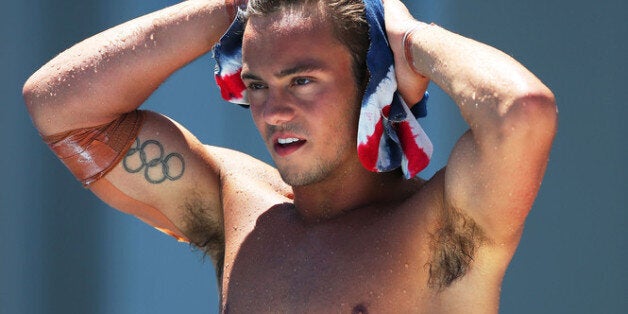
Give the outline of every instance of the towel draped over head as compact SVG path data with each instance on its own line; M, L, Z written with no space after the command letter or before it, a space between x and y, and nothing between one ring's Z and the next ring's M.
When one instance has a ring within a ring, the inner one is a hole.
M366 18L369 25L370 46L367 55L367 65L370 77L361 105L358 129L357 147L359 159L364 167L370 171L385 172L401 168L405 178L411 178L415 176L428 165L433 151L432 143L416 119L426 115L425 107L428 97L427 92L423 99L410 110L397 91L397 82L395 76L393 54L388 42L385 29L382 0L364 0L366 11ZM230 102L247 106L246 87L240 77L242 66L242 41L245 22L240 11L235 20L226 33L214 48L214 57L216 61L215 78L224 99Z

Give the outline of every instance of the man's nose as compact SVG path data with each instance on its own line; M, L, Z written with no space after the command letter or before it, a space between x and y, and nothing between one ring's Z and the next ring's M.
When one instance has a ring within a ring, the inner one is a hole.
M268 97L265 102L263 110L263 118L266 123L270 125L280 125L289 122L294 118L295 112L295 108L290 96L282 91L276 90L274 91L269 91Z

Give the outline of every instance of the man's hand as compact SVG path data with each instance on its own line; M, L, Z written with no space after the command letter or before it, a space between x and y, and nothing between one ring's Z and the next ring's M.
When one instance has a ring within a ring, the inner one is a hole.
M415 20L402 2L398 0L383 0L384 8L386 29L390 45L393 51L394 57L396 77L398 82L398 89L407 104L411 107L423 98L429 83L429 78L415 71L406 58L405 46L403 41L407 32L419 31L423 23Z
M248 0L225 0L225 5L226 9L231 21L235 19L237 13L238 7L242 7L243 8L247 6Z

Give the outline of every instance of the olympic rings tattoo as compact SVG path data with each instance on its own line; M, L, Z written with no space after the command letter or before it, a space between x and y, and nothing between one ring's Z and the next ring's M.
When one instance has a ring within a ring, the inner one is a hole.
M135 146L130 148L123 160L123 166L126 171L130 173L137 173L144 170L144 176L147 181L152 184L158 184L164 182L166 179L172 181L177 180L183 176L185 169L185 163L182 155L178 153L171 153L165 156L165 152L161 143L155 140L148 140L141 144L138 136L135 142ZM158 155L149 160L147 156L146 149L149 146L156 146L159 151ZM129 164L129 159L136 154L139 154L140 165L135 167ZM181 165L181 169L175 173L171 173L171 162L176 162L175 160L179 161ZM155 171L151 172L150 170L159 167L161 168L161 173L155 177Z

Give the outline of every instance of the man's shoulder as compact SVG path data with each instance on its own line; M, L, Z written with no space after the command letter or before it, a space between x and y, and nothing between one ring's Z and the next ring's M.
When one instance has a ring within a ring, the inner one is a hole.
M231 191L238 192L238 195L249 190L249 194L263 196L288 196L292 195L292 188L283 181L276 168L261 160L245 153L231 149L215 146L205 145L205 149L211 158L212 165L218 170L220 182L223 192L223 197L228 196Z
M263 173L277 173L276 169L265 162L248 154L235 150L218 146L204 145L206 151L215 167L224 175L245 175L249 177L254 174Z

